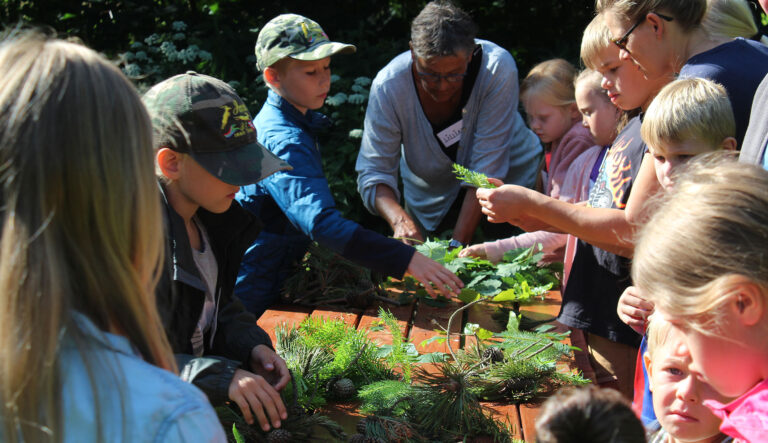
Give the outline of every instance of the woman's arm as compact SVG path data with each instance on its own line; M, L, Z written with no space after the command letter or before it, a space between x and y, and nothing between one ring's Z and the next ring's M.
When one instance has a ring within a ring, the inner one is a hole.
M412 244L416 241L421 242L423 238L416 224L399 203L393 190L386 184L376 184L375 205L376 211L386 220L394 232L393 236L408 244ZM479 203L478 205L478 214L479 212Z
M470 188L467 189L454 229L452 237L460 242L464 244L470 243L476 228L482 216L481 207L476 196L476 188Z
M643 221L644 214L642 208L647 200L658 192L660 187L656 178L651 155L645 154L640 169L625 209L592 208L564 202L525 188L513 185L507 185L494 189L481 189L476 193L484 212L492 222L507 222L514 223L515 218L520 215L536 218L563 232L571 234L593 245L622 256L631 257L634 247L634 236L636 227Z

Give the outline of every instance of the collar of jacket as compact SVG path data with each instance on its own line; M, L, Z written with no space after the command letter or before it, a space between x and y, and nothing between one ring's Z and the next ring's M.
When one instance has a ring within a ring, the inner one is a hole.
M323 130L329 128L332 124L331 120L324 115L316 111L308 110L306 114L303 114L294 106L277 93L270 89L268 92L267 104L278 108L289 119L293 121L303 129L314 135Z
M237 202L233 202L230 208L222 214L214 214L202 208L198 209L196 215L206 229L212 250L220 269L223 265L222 260L226 260L227 248L231 242L236 240L249 244L254 241L260 230L260 221L241 207ZM205 292L207 289L195 264L190 243L182 217L176 212L168 201L163 185L159 183L162 201L165 208L165 228L173 240L169 254L172 261L172 273L174 281L178 281Z

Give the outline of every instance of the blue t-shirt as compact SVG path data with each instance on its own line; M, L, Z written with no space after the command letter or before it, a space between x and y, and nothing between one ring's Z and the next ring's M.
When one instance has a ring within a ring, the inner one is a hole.
M737 38L731 41L699 54L695 55L688 60L681 70L679 78L706 78L723 85L729 96L733 109L736 125L736 137L740 147L743 140L749 120L753 98L759 85L768 72L768 47L758 42Z

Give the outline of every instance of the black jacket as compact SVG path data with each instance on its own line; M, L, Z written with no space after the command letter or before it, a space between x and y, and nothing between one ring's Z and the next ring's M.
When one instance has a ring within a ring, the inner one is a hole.
M157 306L166 332L177 361L182 379L192 383L205 392L213 405L223 404L228 398L228 388L237 368L250 369L250 352L256 345L263 344L271 347L271 341L267 333L256 324L256 318L245 310L241 302L232 295L241 259L247 247L254 241L260 230L260 222L235 201L226 213L215 214L200 208L196 214L207 232L211 247L218 265L218 276L215 295L219 299L216 330L213 339L206 333L204 357L198 359L192 355L191 339L201 315L205 299L205 287L193 258L191 247L183 220L168 202L161 185L161 190L164 206L164 225L167 241L165 268L156 291Z

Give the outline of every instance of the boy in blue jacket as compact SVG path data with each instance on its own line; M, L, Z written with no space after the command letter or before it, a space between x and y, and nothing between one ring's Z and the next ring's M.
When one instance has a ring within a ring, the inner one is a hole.
M241 205L261 218L264 228L246 253L239 272L235 292L251 312L259 316L278 299L284 280L295 270L294 265L304 254L312 240L339 253L346 258L385 275L401 278L408 273L423 283L430 295L458 293L462 284L456 276L436 262L416 252L413 247L369 230L343 217L336 207L323 171L316 132L331 125L328 118L314 111L322 106L330 88L330 55L355 52L355 46L330 41L317 22L295 14L285 14L274 18L259 33L256 45L257 64L270 88L268 99L254 120L259 142L276 155L293 166L294 170L278 172L256 184L242 187L236 198Z

